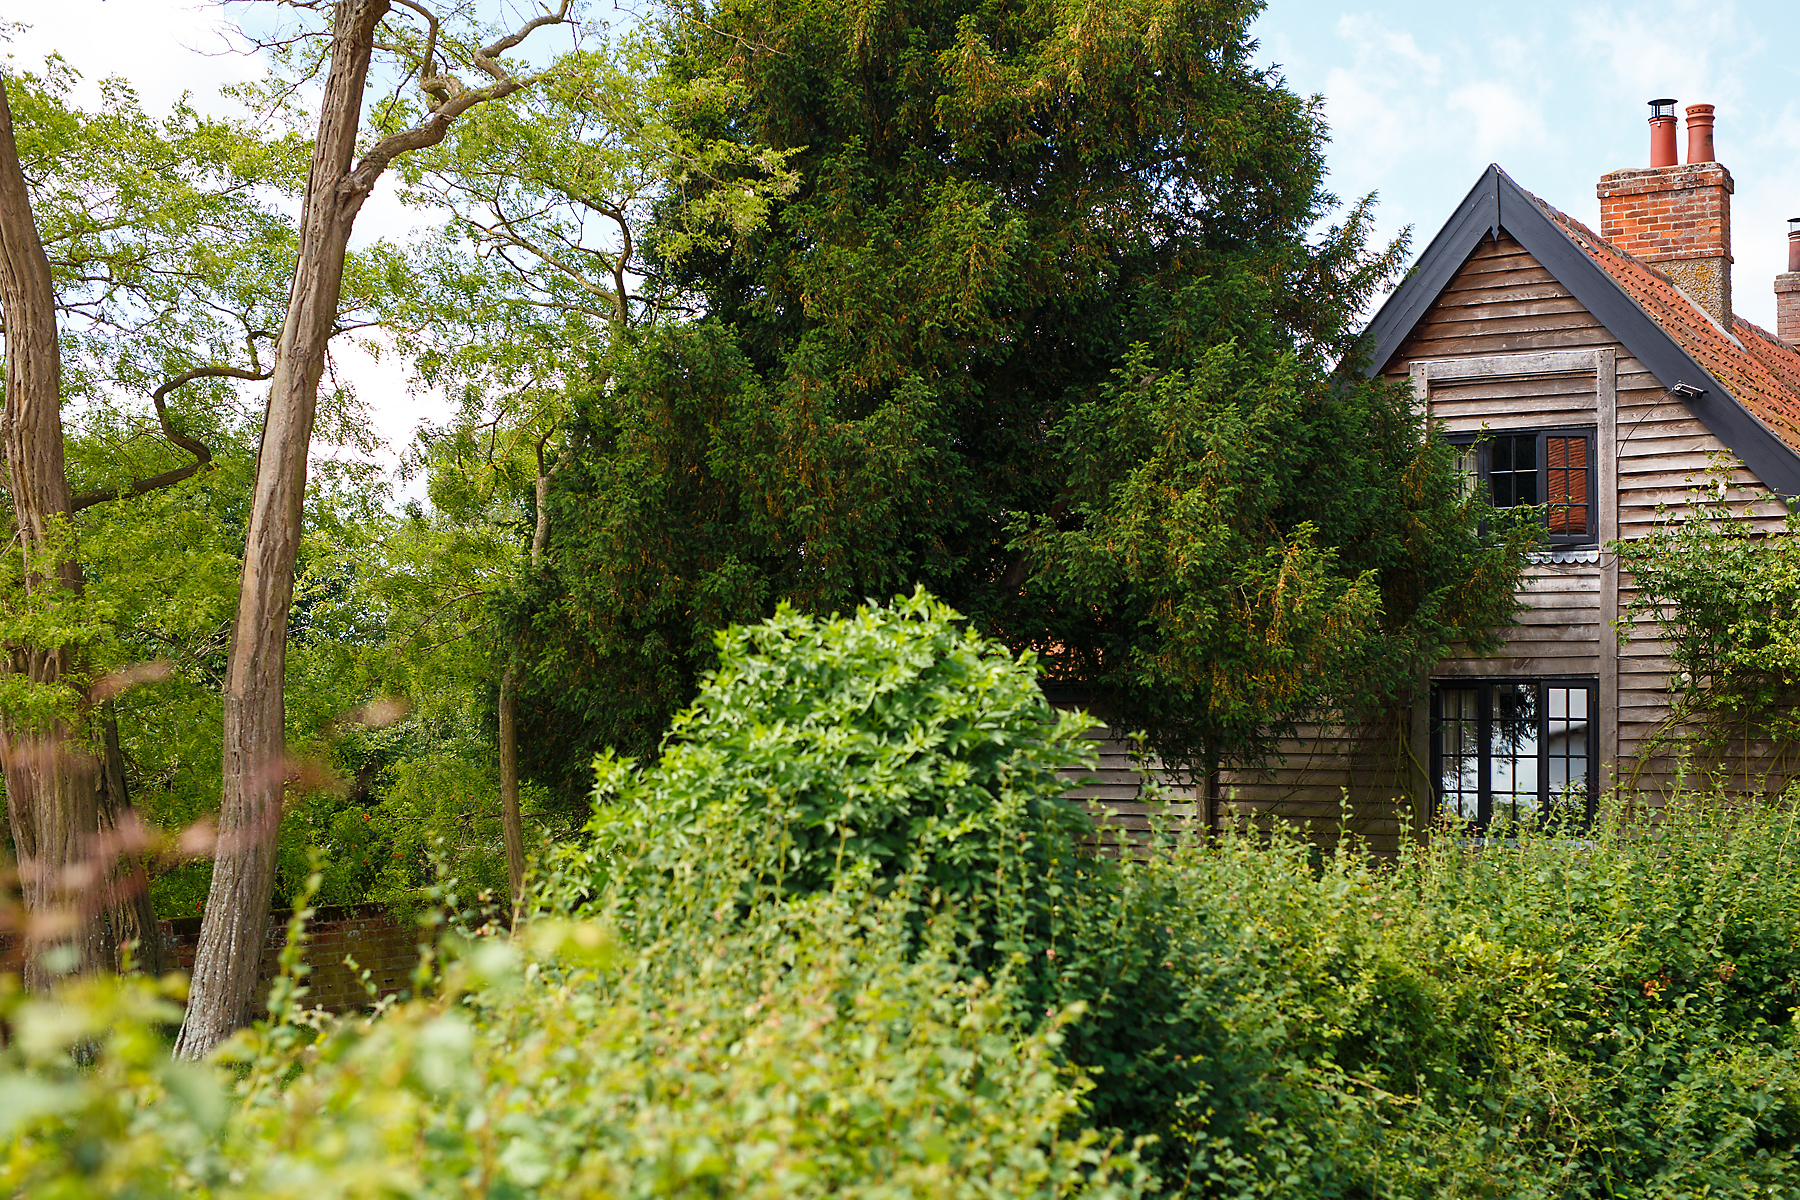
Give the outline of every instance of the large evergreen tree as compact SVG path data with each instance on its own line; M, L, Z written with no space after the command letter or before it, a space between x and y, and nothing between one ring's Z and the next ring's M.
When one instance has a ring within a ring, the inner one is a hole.
M1201 767L1253 759L1294 722L1321 715L1362 716L1408 694L1424 663L1508 616L1518 540L1483 540L1477 503L1460 497L1442 449L1425 440L1405 390L1333 369L1353 354L1356 315L1395 271L1404 247L1369 248L1367 202L1342 214L1324 187L1320 109L1251 62L1255 0L919 0L915 3L711 0L668 18L670 69L710 101L692 112L693 134L785 152L801 186L755 231L695 229L690 195L666 210L647 287L694 298L695 320L660 324L578 406L572 462L554 487L551 553L517 593L511 616L535 666L525 698L551 736L534 739L537 772L581 793L590 750L603 742L645 751L712 659L714 629L767 614L780 599L822 613L924 584L1011 646L1037 649L1051 677L1082 684L1119 722L1148 729L1165 756ZM681 183L728 192L729 178Z

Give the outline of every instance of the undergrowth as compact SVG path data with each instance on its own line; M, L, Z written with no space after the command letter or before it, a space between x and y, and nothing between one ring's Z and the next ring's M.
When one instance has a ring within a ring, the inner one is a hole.
M1794 1021L1800 1002L1800 886L1793 805L1690 794L1648 820L1603 812L1591 828L1499 830L1477 843L1444 832L1390 860L1250 834L1162 846L1144 862L1096 859L1055 771L1082 758L1084 718L1050 711L1031 671L923 594L828 622L791 615L722 635L720 665L652 765L603 759L589 831L543 869L536 914L506 937L451 932L419 981L426 997L344 1021L306 1012L296 955L272 1022L243 1034L200 1068L171 1061L165 1035L179 1014L180 981L92 980L47 999L5 991L0 1086L0 1194L39 1196L807 1196L1655 1197L1794 1194L1800 1104Z

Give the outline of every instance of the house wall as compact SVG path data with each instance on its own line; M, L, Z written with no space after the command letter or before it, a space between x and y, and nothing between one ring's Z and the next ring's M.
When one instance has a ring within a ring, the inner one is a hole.
M1505 236L1479 247L1390 365L1395 376L1421 374L1421 364L1537 353L1598 352L1594 375L1526 376L1479 385L1433 380L1429 389L1430 412L1449 432L1587 422L1601 425L1602 470L1616 475L1615 504L1602 518L1602 540L1643 538L1688 504L1716 455L1736 457L1519 245ZM1459 659L1443 664L1432 674L1555 674L1558 661L1570 672L1600 677L1602 711L1617 725L1602 728L1602 779L1630 776L1652 800L1669 784L1672 766L1662 754L1639 766L1638 758L1669 714L1668 653L1652 621L1632 624L1622 645L1604 634L1636 596L1634 581L1604 552L1599 563L1588 567L1541 566L1530 571L1520 597L1528 606L1501 653L1487 660ZM1754 506L1758 526L1779 529L1783 514L1778 501ZM1611 412L1602 412L1607 390L1600 377L1610 356L1614 375ZM1757 479L1740 465L1731 480L1755 488Z
M1401 840L1417 825L1420 815L1412 799L1420 791L1421 767L1412 760L1407 712L1372 727L1351 730L1327 725L1308 725L1280 744L1277 754L1258 771L1221 771L1212 810L1217 824L1270 830L1281 823L1297 829L1328 850L1347 834L1383 855L1395 853Z
M1177 836L1193 832L1202 823L1204 791L1165 768L1161 762L1129 737L1126 730L1097 724L1086 731L1097 758L1095 767L1062 771L1060 776L1073 786L1064 795L1080 803L1095 823L1097 845L1103 854L1117 855L1145 845L1157 834Z
M1600 541L1645 536L1686 503L1716 454L1735 457L1517 242L1505 236L1481 243L1387 366L1389 378L1411 381L1420 402L1446 433L1584 425L1596 426ZM1634 582L1604 550L1592 561L1541 561L1528 568L1518 595L1524 607L1499 653L1487 657L1459 654L1433 668L1431 677L1575 675L1599 679L1601 785L1623 776L1652 803L1667 791L1675 767L1666 754L1638 760L1669 713L1668 652L1652 622L1630 624L1622 646L1612 626L1635 596ZM1425 794L1430 745L1424 696L1401 720L1406 732L1390 737L1317 728L1286 744L1268 772L1223 775L1217 808L1222 820L1296 819L1329 837L1348 790L1354 812L1349 827L1362 826L1375 849L1386 849L1421 810L1410 799ZM1753 787L1768 764L1754 748L1740 748L1739 783ZM1754 505L1756 524L1778 529L1784 513L1778 501ZM1755 486L1754 476L1740 466L1731 477L1735 484Z

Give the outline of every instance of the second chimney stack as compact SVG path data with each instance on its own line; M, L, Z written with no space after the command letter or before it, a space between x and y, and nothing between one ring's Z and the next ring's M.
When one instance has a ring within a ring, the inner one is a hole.
M1788 220L1788 272L1776 276L1774 286L1776 298L1777 336L1790 345L1800 348L1800 216Z

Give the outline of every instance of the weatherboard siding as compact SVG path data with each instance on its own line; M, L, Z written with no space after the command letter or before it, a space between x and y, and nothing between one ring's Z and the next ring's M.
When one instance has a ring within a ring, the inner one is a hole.
M1616 530L1620 539L1642 538L1688 506L1716 460L1736 464L1736 456L1515 240L1503 235L1479 245L1388 366L1389 377L1404 380L1415 363L1550 351L1611 350L1615 364ZM1602 564L1531 567L1518 595L1525 606L1501 651L1485 658L1461 657L1439 665L1432 675L1599 676L1606 638L1618 638L1613 626L1637 596L1629 571L1618 571L1616 604L1601 605ZM1600 701L1616 714L1616 744L1602 747L1602 784L1625 774L1652 801L1659 799L1672 781L1673 764L1662 754L1638 763L1638 754L1669 715L1669 659L1654 622L1631 622L1616 652L1616 685ZM1597 423L1595 375L1519 377L1480 385L1433 383L1428 411L1447 433ZM1782 519L1779 501L1749 505L1757 526L1773 530ZM1757 479L1739 464L1731 474L1734 484L1755 487Z
M1194 786L1180 781L1155 758L1145 755L1121 730L1102 725L1086 731L1098 761L1092 768L1071 768L1060 773L1073 786L1063 795L1081 804L1096 826L1095 843L1103 853L1115 855L1123 850L1148 843L1157 832L1174 836L1194 833L1205 811Z
M1402 736L1395 727L1351 731L1331 726L1303 726L1295 737L1285 740L1261 771L1221 772L1217 809L1221 823L1267 831L1279 824L1304 832L1309 839L1329 849L1348 834L1377 853L1392 854L1414 824L1406 749Z
M1732 463L1732 484L1755 488L1759 483L1722 441L1517 241L1503 233L1482 240L1384 366L1387 379L1413 382L1431 419L1447 434L1568 426L1596 426L1596 452L1612 451L1611 464L1599 463L1595 481L1616 481L1600 526L1602 540L1643 538L1688 506L1716 460ZM1670 710L1668 651L1653 620L1623 620L1637 593L1631 576L1603 551L1599 563L1535 563L1527 569L1517 594L1522 607L1500 650L1488 656L1456 654L1432 670L1432 679L1486 676L1599 678L1601 685L1600 786L1623 784L1648 803L1661 803L1674 783L1678 766L1667 753L1640 754L1664 729ZM1283 821L1326 845L1353 831L1375 849L1388 852L1416 826L1414 798L1425 792L1429 742L1423 698L1385 733L1310 726L1283 744L1262 770L1221 772L1215 797L1187 811L1212 814L1214 823L1266 828ZM1738 746L1724 770L1729 782L1746 788L1784 779L1792 764L1771 758L1766 747ZM1779 528L1785 513L1780 501L1737 505L1765 532ZM1153 804L1135 795L1114 821L1142 836ZM1495 376L1487 359L1569 368L1571 351L1588 366Z

